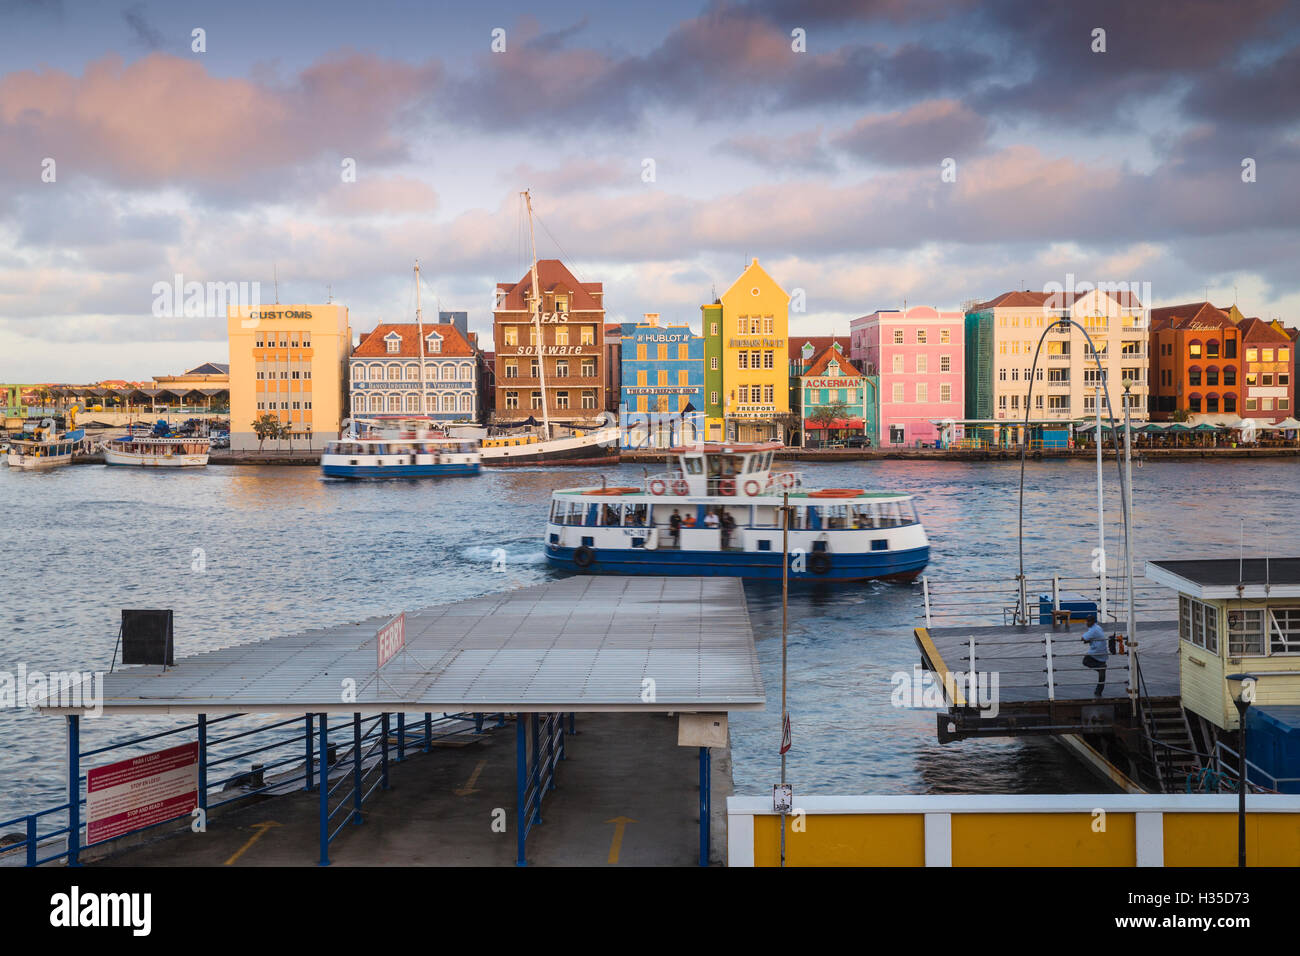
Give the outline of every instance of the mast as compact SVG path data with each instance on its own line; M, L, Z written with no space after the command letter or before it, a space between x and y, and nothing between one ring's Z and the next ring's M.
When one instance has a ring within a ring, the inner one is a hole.
M530 193L526 190L521 194L525 202L528 214L530 239L532 255L531 274L531 283L535 306L533 310L533 325L536 333L539 382L541 392L544 436L547 440L552 437L549 415L548 401L544 363L544 338L541 323L541 313L542 297L539 285L537 259Z
M418 259L416 259L414 268L416 285L416 314L418 333L418 340L417 347L419 358L420 408L420 415L427 415L427 408L425 362L425 346L423 333L420 291L420 269Z

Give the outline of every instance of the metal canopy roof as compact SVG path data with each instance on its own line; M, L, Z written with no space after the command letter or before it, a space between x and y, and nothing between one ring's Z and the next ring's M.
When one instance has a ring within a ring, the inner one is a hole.
M226 648L181 659L174 667L136 666L103 676L104 713L351 713L359 711L508 712L590 711L711 712L763 708L764 692L741 580L733 578L584 576L406 613L406 651L390 659L376 678L377 630L389 619L379 618ZM43 713L80 713L89 708L67 693L40 703ZM355 699L343 700L346 681L355 682Z
M1279 557L1270 559L1254 558L1236 558L1148 561L1144 572L1149 579L1190 596L1204 599L1245 598L1259 599L1300 597L1300 557Z

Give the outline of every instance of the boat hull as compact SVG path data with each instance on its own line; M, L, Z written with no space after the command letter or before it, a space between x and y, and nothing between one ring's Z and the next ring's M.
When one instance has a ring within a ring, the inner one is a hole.
M41 456L21 455L10 451L7 455L7 462L10 467L26 470L46 470L70 464L74 461L72 454L56 456Z
M635 548L627 549L594 548L591 563L582 568L575 559L575 553L580 549L550 544L546 545L546 560L554 568L575 573L671 576L723 576L780 581L782 577L782 556L780 552L719 551ZM793 581L826 581L843 582L877 580L911 581L928 565L930 549L927 545L906 550L860 553L825 552L830 564L825 573L816 573L811 570L790 570L789 579Z
M207 454L183 454L165 455L153 454L141 455L124 453L105 446L104 453L106 465L146 467L203 467L207 465L209 457Z
M462 464L411 464L385 466L375 465L322 464L322 473L325 477L349 479L389 479L474 476L480 472L480 465L476 462Z
M480 450L483 465L490 467L512 467L546 465L595 466L618 463L619 455L617 429L605 429L603 434L569 438L560 438L528 444L497 446L486 445Z

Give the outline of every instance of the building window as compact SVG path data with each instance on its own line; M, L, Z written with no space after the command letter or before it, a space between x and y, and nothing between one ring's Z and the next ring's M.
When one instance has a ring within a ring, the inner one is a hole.
M557 378L565 378L569 377L569 364L567 360L562 359L556 361L555 374Z
M895 404L901 404L905 401L904 394L904 386L900 383L894 383L892 387L892 402ZM1005 397L1003 397L1001 402L1005 403Z
M892 369L894 373L902 373L904 370L903 366L904 358L903 354L895 354L892 358Z
M710 336L717 336L719 333L718 323L714 322L710 324Z
M557 408L567 410L569 407L569 395L568 391L558 391L556 394L556 404Z
M924 329L918 329L916 332L916 344L927 344L927 331Z
M1209 394L1206 399L1206 411L1209 413L1217 413L1219 410L1219 396L1216 394Z
M370 411L377 413L382 412L384 408L384 400L382 396L372 396L370 399Z
M509 346L517 346L519 341L518 330L518 326L505 326L504 333L504 345Z
M386 339L386 349L388 354L396 354L400 352L401 341L399 336L391 336Z
M738 402L741 404L748 404L749 400L749 387L746 385L742 385L738 387Z
M710 370L715 371L719 370L720 364L719 357L715 355L710 357Z
M519 409L519 393L516 391L506 391L505 396L505 407L508 409Z
M533 391L530 395L530 408L536 410L542 407L541 391Z
M664 369L659 369L657 372L657 378L656 385L660 387L668 386L668 371Z
M952 388L951 384L940 384L940 401L943 403L951 403L952 399Z
M924 354L916 356L916 373L921 374L926 374L928 371L928 357Z
M514 378L518 377L519 369L517 361L513 360L506 360L504 367L504 378Z
M764 369L774 369L774 350L767 350L764 354Z
M420 398L418 394L411 393L406 396L405 407L406 413L418 413L421 411L420 406Z
M893 333L893 340L894 344L904 344L904 331L901 329L895 329Z
M555 336L554 341L556 345L567 346L569 343L569 328L565 325L558 325L555 330Z
M1246 411L1253 411L1257 410L1257 399L1253 398L1247 398L1245 403Z
M685 361L689 359L689 346L684 343L678 345L678 361Z
M1237 400L1235 395L1231 394L1228 394L1224 396L1223 406L1226 413L1235 413L1237 409Z
M1235 366L1226 366L1223 371L1223 384L1226 386L1235 386L1237 382L1237 374Z
M710 404L715 406L719 404L720 397L718 391L710 391Z
M1189 410L1193 413L1202 413L1202 400L1200 395L1194 395L1189 397Z
M1229 651L1231 657L1264 656L1264 609L1229 609L1227 616L1227 624ZM1195 606L1201 603L1188 598L1180 597L1180 606L1184 601ZM1180 637L1184 622L1180 618ZM1192 626L1195 627L1195 616L1193 611Z
M426 354L440 353L442 342L440 337L434 333L430 333L426 338Z
M1049 396L1048 407L1049 411L1057 413L1065 413L1069 411L1069 396Z
M425 366L420 363L411 363L405 367L405 378L409 381L419 381L421 369ZM432 378L437 379L437 370L435 366Z
M583 359L581 363L581 375L585 378L592 378L596 376L596 362L593 357L588 359Z
M593 326L582 326L579 331L580 335L580 345L585 346L591 346L595 344L595 331Z
M916 384L916 399L918 403L923 403L928 401L928 384L924 382L921 382Z
M774 385L765 385L763 399L764 403L771 404L774 402Z
M387 377L389 381L400 381L401 379L402 371L401 366L396 365L392 365L387 368Z
M453 394L444 394L442 397L442 412L455 412L456 396Z
M950 344L951 337L949 329L942 329L940 332L940 344Z
M940 373L947 373L951 372L951 356L947 355L940 356Z
M1189 385L1194 387L1202 385L1202 374L1201 369L1195 367L1189 370Z
M473 395L470 393L462 393L459 397L459 410L462 412L468 412L472 413L473 409Z
M395 395L388 398L388 408L389 412L396 412L400 413L402 411L401 396Z
M1007 395L999 395L998 398L998 409L1001 411L1005 411L1007 407Z
M582 409L596 409L596 392L592 389L583 389L581 397Z
M737 353L738 368L743 369L749 369L749 353L742 350Z

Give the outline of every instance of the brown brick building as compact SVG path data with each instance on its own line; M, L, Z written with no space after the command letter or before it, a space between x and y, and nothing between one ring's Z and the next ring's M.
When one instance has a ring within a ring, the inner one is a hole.
M542 421L542 376L544 372L550 418L555 423L593 426L607 405L605 366L607 359L604 346L605 320L602 283L580 283L558 259L537 261L542 317L542 340L539 344L533 320L535 297L530 269L517 283L497 283L494 312L495 402L493 422L517 422L532 417Z

